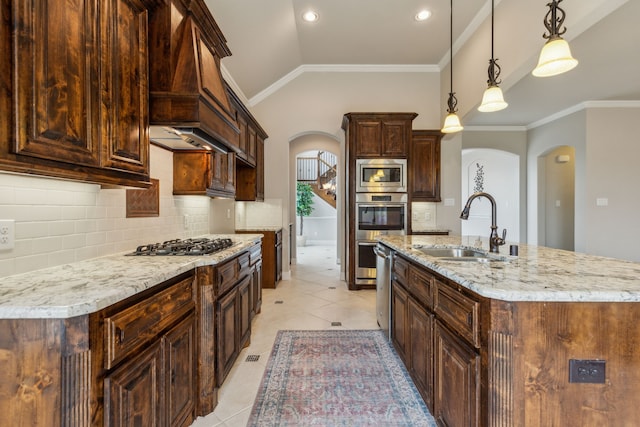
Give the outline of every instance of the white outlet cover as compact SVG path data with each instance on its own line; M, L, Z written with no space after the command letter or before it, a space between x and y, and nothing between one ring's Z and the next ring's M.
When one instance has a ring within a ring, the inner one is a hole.
M0 220L0 251L12 249L14 248L15 240L15 220Z

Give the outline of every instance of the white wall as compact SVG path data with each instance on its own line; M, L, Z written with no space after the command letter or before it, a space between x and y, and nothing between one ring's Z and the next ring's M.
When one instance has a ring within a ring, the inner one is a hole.
M636 261L640 261L640 225L639 221L640 203L640 107L635 108L589 108L586 113L586 190L584 208L584 228L580 231L585 235L584 250L588 253ZM597 206L597 199L608 199L608 206Z
M575 189L575 151L573 147L562 146L555 149L546 155L540 165L544 160L544 196L537 199L540 201L544 200L545 209L544 224L545 236L544 245L549 247L574 251ZM563 156L568 160L561 162L557 161L559 156ZM541 168L538 173L542 174Z
M210 198L202 196L173 196L172 153L151 145L151 176L160 180L160 216L149 218L126 218L126 193L124 188L114 189L103 189L98 185L27 176L0 173L0 219L15 219L15 249L0 252L0 277L6 276L121 252L133 251L137 246L175 238L191 237L209 233ZM189 218L189 227L185 227L184 215Z
M529 236L538 243L539 235L545 231L538 226L544 215L539 199L544 181L538 174L539 157L549 154L555 147L567 145L575 148L575 251L636 261L640 261L638 246L640 239L640 229L637 218L640 206L637 187L640 180L640 170L637 165L640 154L640 107L637 102L587 103L579 111L529 131L528 176L528 194ZM607 199L608 206L597 206L597 199Z
M520 226L519 222L520 202L520 181L519 160L518 156L501 150L485 149L464 149L462 153L462 189L461 193L462 201L466 201L470 195L477 191L487 192L493 196L496 202L496 221L498 228L497 233L502 236L503 230L507 229L507 239L512 242L520 242ZM485 197L473 200L468 221L462 221L462 235L489 237L491 231L492 217L492 208L490 202Z

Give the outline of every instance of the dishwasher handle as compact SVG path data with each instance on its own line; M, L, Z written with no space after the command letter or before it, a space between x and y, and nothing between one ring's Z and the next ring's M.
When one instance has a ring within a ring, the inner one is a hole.
M376 255L382 258L386 259L390 259L391 257L391 253L385 253L385 252L380 250L377 246L374 246L373 250Z

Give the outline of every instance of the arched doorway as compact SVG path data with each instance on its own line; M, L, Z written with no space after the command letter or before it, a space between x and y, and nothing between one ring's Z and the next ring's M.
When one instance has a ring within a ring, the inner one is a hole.
M336 251L336 263L340 264L341 278L344 278L342 255L344 251L344 216L343 212L344 196L342 190L344 179L344 167L342 157L341 143L335 136L324 133L306 133L290 139L289 151L290 173L289 181L290 185L290 212L289 217L296 220L292 222L292 236L299 235L298 229L299 219L296 214L297 159L307 153L329 152L333 154L337 163L337 175L334 182L335 186L335 222L322 225L325 219L311 220L305 218L304 226L312 240L325 240L328 235L334 243ZM295 238L291 238L292 265L296 263L298 246ZM321 230L323 226L333 227L323 234ZM326 206L319 205L321 211L325 212ZM320 214L320 218L328 216ZM322 200L317 203L324 203Z
M574 251L575 245L575 148L571 146L557 146L538 157L538 244L554 248Z

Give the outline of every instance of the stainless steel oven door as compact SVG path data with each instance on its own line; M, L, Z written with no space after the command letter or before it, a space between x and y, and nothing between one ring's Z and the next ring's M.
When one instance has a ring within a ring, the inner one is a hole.
M359 285L376 285L376 267L377 257L374 251L375 246L377 245L377 241L356 241L356 246L355 259L356 267L355 282Z

